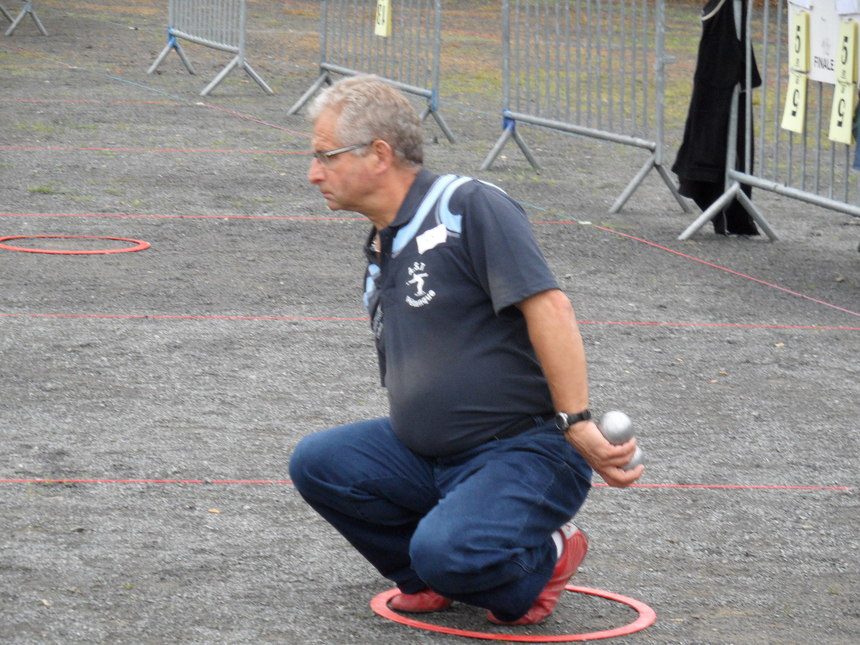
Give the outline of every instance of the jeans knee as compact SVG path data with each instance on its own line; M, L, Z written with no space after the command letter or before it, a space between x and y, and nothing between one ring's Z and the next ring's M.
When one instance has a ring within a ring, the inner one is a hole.
M462 591L468 588L476 573L475 565L479 560L468 553L464 543L453 535L446 536L437 531L423 530L420 524L413 535L410 544L410 559L412 568L427 585L439 592L450 591Z
M411 567L422 580L432 588L438 590L446 590L449 574L450 564L448 560L450 553L439 540L429 538L426 534L419 529L414 533L410 542L409 552Z
M326 469L321 467L328 452L321 444L318 435L310 435L303 438L295 448L290 458L289 465L289 475L292 483L299 492L305 495L314 487L314 482L320 481L320 474Z

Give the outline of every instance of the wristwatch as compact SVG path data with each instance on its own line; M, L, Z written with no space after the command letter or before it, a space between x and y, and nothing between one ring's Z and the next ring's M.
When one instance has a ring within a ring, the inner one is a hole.
M582 421L590 420L592 417L590 410L588 409L576 414L570 414L563 412L556 413L555 418L555 426L562 432L564 432L571 426Z

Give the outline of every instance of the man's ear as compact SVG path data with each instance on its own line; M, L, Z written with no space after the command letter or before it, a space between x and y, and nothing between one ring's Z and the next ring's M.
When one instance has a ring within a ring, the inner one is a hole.
M381 139L377 139L372 142L371 147L373 152L377 158L378 168L384 171L394 166L396 162L396 156L392 148L389 143Z

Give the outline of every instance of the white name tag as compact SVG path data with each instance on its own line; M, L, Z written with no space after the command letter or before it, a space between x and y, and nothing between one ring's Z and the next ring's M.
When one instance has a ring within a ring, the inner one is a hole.
M447 227L443 224L441 224L425 232L416 238L416 242L419 254L422 254L431 249L445 242L447 238Z

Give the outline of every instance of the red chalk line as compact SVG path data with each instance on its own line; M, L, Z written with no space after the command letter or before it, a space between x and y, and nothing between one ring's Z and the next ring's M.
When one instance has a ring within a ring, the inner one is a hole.
M197 153L220 154L249 154L272 155L311 155L309 150L266 150L218 149L169 148L93 147L39 146L0 146L0 150L70 152L88 151L101 152L122 152L145 153Z
M312 317L284 316L215 316L193 315L153 315L143 314L139 315L129 314L22 314L0 313L0 318L66 318L99 319L159 320L187 320L216 321L220 320L229 321L303 321L308 322L331 321L335 322L344 321L368 322L368 317L326 317L322 316Z
M68 69L77 69L77 67L58 59L42 53L26 50L10 45L7 43L2 43L0 47L12 51L22 54L44 59L65 67Z
M690 255L630 234L623 233L607 227L592 225L597 229L615 234L647 245L652 247L678 256L725 272L735 276L744 278L771 288L779 290L794 296L803 298L818 304L833 308L848 314L860 317L860 312L847 309L807 295L728 268Z
M207 103L200 103L201 106L228 114L228 115L233 116L262 125L301 136L310 139L312 135L258 119L249 115L238 112Z
M184 104L170 101L152 101L130 100L107 100L85 99L61 99L57 98L47 99L19 98L0 98L0 102L44 103L93 104L108 104L112 105L117 104L144 105L175 106L181 106Z
M96 213L78 214L28 213L0 213L0 217L19 217L72 218L76 217L89 218L169 219L242 220L275 220L298 221L320 221L367 222L366 218L362 216L349 217L329 216L278 216L256 215L201 215L197 214L187 215L155 214L143 214L139 215L131 214Z

